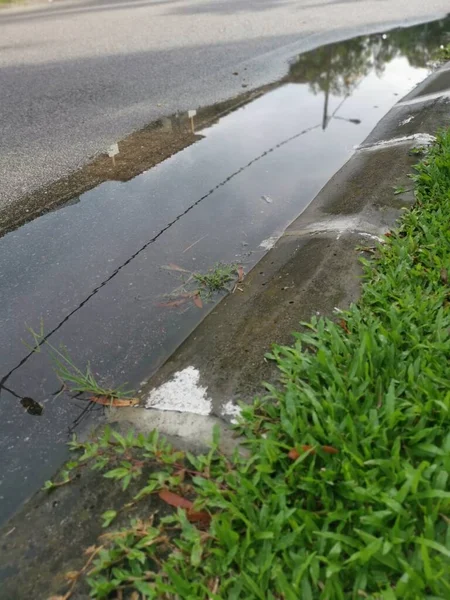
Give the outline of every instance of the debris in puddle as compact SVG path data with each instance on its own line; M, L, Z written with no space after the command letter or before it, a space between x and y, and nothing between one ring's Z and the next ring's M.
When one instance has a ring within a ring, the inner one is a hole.
M157 304L158 307L171 308L176 308L188 302L189 299L186 295L185 297L179 298L175 300L166 302L162 302Z
M93 396L88 399L97 404L118 408L123 407L131 407L136 406L140 403L138 398L114 398L103 396L101 397L97 396Z
M271 199L270 197L266 195L262 195L261 198L263 200L270 204L273 203L272 197Z
M193 273L193 279L203 288L198 293L203 294L208 298L215 292L223 291L227 289L227 284L231 282L237 272L237 265L231 264L218 263L206 273Z
M37 332L30 327L27 328L33 339L34 346L24 343L32 352L38 354L42 351L43 347L47 348L55 372L62 385L60 393L67 392L77 395L77 398L83 400L83 394L89 394L95 397L106 398L110 401L127 399L133 401L134 390L127 389L125 385L121 385L115 388L110 388L102 387L98 382L89 362L87 364L85 371L83 371L76 366L67 349L63 346L57 347L51 344L48 340L48 336L44 331L44 326L42 319L40 325L40 330ZM30 413L29 407L36 411L35 401L30 398L24 398L20 401Z
M187 273L191 273L190 271L179 266L173 263L169 263L168 265L162 265L160 268L162 269Z
M244 270L242 266L239 266L237 270L238 275L238 279L232 291L233 294L236 290L243 291L243 290L239 285L243 280L245 275Z
M23 397L20 401L21 405L25 408L27 413L36 416L41 416L43 412L43 407L36 401L29 397Z
M198 293L199 294L195 294L193 298L193 301L196 306L201 309L203 308L203 303L200 294Z
M242 281L243 275L243 268L233 264L218 263L211 269L205 273L197 272L191 272L172 263L160 267L168 270L183 273L190 275L183 281L181 285L164 296L168 299L157 304L158 307L171 308L176 308L182 306L191 300L196 307L202 309L204 301L209 301L214 294L223 291L232 291L228 285L238 276L236 285Z
M208 234L206 234L200 238L187 247L184 251L183 249L183 253L185 253L192 248L197 244L208 236Z

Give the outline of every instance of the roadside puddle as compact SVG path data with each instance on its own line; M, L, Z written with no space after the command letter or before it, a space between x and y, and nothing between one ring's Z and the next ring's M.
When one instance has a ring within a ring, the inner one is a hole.
M287 225L298 216L385 114L403 96L427 76L430 57L444 40L449 20L355 39L325 47L293 58L284 79L220 104L165 118L119 142L80 171L25 199L28 220L45 205L47 212L13 230L13 215L3 216L3 227L11 230L0 239L0 319L2 323L0 388L2 417L0 421L0 501L3 520L49 476L65 457L67 438L103 410L59 394L60 386L46 352L32 353L21 340L30 341L26 326L37 329L41 320L53 346L64 345L77 366L84 368L89 361L95 375L110 386L126 382L135 389L163 363L221 297L219 292L196 301L189 274L206 273L219 263L234 266L237 278L248 272L276 242ZM189 301L178 302L184 294L191 294Z

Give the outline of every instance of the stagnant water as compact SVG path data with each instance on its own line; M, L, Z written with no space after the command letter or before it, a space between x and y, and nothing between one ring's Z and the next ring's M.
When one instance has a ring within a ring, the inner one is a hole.
M7 518L65 459L68 436L94 420L82 401L56 394L60 386L45 350L33 354L22 341L32 342L26 327L39 328L42 319L50 343L65 346L76 364L83 368L89 360L99 378L111 386L127 381L133 388L153 373L204 316L212 305L200 309L191 303L176 307L159 306L180 282L177 273L163 268L170 262L190 271L204 271L219 261L241 263L247 272L262 256L290 221L299 215L326 182L339 169L387 111L428 74L427 64L433 52L442 42L449 24L447 20L334 44L293 58L283 80L224 103L199 110L193 118L183 113L162 120L120 142L116 157L101 157L68 179L41 191L31 202L67 202L0 238L1 403L0 436L0 485L1 519ZM34 410L29 397L44 408Z

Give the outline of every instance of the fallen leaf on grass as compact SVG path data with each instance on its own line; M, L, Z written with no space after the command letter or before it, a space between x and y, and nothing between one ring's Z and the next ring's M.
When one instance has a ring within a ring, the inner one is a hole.
M161 490L159 493L159 497L168 504L177 508L192 509L193 505L193 502L175 493L171 492L167 490Z
M288 456L291 460L296 460L300 457L300 453L294 448L289 451Z
M193 297L193 301L196 306L201 309L203 308L203 303L201 298L199 294L197 294Z
M109 398L105 396L100 397L98 396L90 397L90 400L95 403L106 406L119 407L128 407L135 406L139 404L139 399L135 398Z
M182 508L186 510L186 515L189 521L193 523L198 523L207 526L211 520L211 516L205 511L201 511L197 512L192 510L193 502L175 493L165 490L161 490L159 493L159 497L168 504L177 508Z
M441 268L440 276L442 283L447 284L448 284L448 273L446 269L444 267L442 270Z
M337 454L339 453L338 449L335 448L331 446L325 445L326 446L322 446L322 450L325 452L329 454Z
M187 511L187 517L190 523L196 523L202 527L208 527L211 521L211 515L205 511L195 512L197 511Z
M341 328L346 332L344 333L350 334L350 331L347 325L347 322L343 319L341 319L338 323Z

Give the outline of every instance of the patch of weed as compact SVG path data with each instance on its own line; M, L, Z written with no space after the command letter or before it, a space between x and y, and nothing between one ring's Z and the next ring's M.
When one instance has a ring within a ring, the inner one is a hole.
M398 186L394 188L394 195L399 195L407 191L406 187L402 186Z
M450 43L446 45L442 45L436 52L435 55L435 59L439 61L445 62L450 60Z
M129 389L124 385L113 388L105 387L100 384L92 371L90 364L88 363L84 371L78 368L75 364L66 348L62 346L58 348L51 344L46 338L44 331L43 323L41 321L40 330L37 332L31 328L27 328L33 339L34 345L26 344L29 349L36 353L40 353L43 347L46 347L54 368L56 375L63 385L61 392L66 390L74 394L89 394L96 397L103 397L111 400L133 396L133 390Z
M237 264L230 264L218 263L206 273L192 273L193 278L200 286L200 293L208 297L217 292L227 289L227 285L237 277Z

